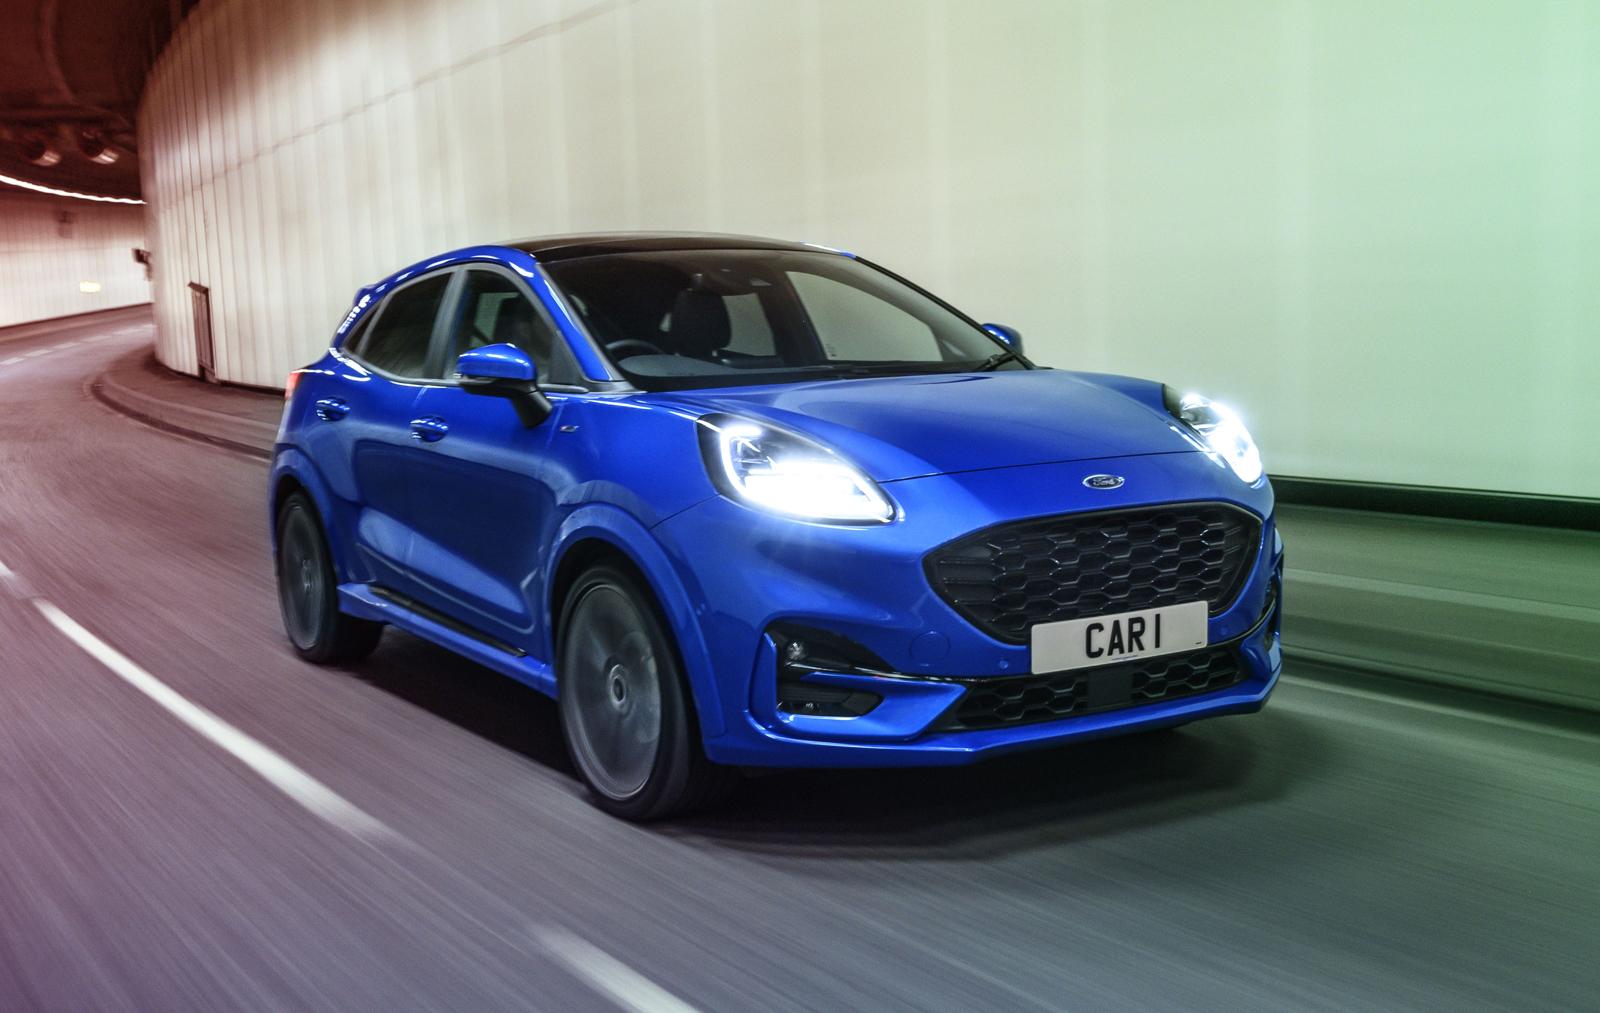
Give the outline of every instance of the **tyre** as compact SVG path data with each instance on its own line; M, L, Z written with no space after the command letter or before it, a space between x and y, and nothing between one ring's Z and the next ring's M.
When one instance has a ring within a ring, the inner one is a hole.
M567 597L558 629L558 680L561 723L568 750L596 805L611 814L637 821L658 819L705 807L720 799L737 779L735 770L711 764L703 755L692 704L675 649L652 597L632 574L616 566L601 563L582 574Z
M279 510L276 527L277 539L276 571L281 613L288 638L299 656L318 664L350 662L366 657L376 648L383 629L382 623L355 618L338 610L338 583L327 541L313 504L302 492L289 495Z

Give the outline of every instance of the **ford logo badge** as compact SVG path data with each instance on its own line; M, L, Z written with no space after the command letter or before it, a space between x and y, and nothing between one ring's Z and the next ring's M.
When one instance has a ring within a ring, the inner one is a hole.
M1095 474L1084 478L1082 484L1090 489L1105 490L1115 489L1124 485L1124 477L1108 474Z

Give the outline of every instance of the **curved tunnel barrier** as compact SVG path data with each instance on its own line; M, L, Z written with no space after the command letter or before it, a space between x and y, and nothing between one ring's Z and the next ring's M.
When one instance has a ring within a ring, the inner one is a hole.
M147 303L152 299L145 267L134 259L134 250L145 245L144 208L0 192L0 328Z
M1424 682L1600 712L1600 533L1293 505L1279 505L1279 518L1287 542L1284 641L1289 654Z
M1585 148L1600 90L1579 43L1600 28L1595 5L1486 3L1450 18L1424 4L1355 5L1336 0L1263 5L1096 3L778 3L581 0L339 4L336 18L317 5L208 0L188 15L150 74L138 122L163 363L198 373L192 284L206 288L218 378L269 387L318 354L358 288L455 246L577 231L648 229L742 232L823 243L874 258L979 317L1017 326L1042 364L1144 376L1226 401L1248 421L1273 473L1600 498L1600 449L1571 414L1600 384L1600 357L1593 356L1595 252L1580 239L1600 225ZM1491 424L1465 424L1467 406L1494 414Z

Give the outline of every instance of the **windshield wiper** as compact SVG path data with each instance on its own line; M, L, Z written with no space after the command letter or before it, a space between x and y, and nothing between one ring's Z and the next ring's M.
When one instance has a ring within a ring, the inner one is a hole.
M1020 356L1016 352L1008 350L990 356L975 365L966 365L944 362L888 361L876 363L834 364L815 368L826 371L818 374L819 378L834 379L850 379L928 374L958 373L992 371L1011 361L1020 361Z
M977 372L996 370L1000 366L1012 361L1020 361L1020 356L1014 350L1006 350L989 356L971 370Z
M805 368L818 370L817 377L827 379L846 379L884 377L940 372L939 364L913 361L893 361L875 362L877 363L829 364Z

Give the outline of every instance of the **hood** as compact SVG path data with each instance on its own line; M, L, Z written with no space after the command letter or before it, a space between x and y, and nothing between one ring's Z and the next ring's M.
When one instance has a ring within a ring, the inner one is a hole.
M948 374L817 381L797 384L652 394L649 401L694 414L728 411L804 433L834 448L879 482L976 470L1196 450L1162 409L1159 383L1054 370L1018 370L976 374Z

